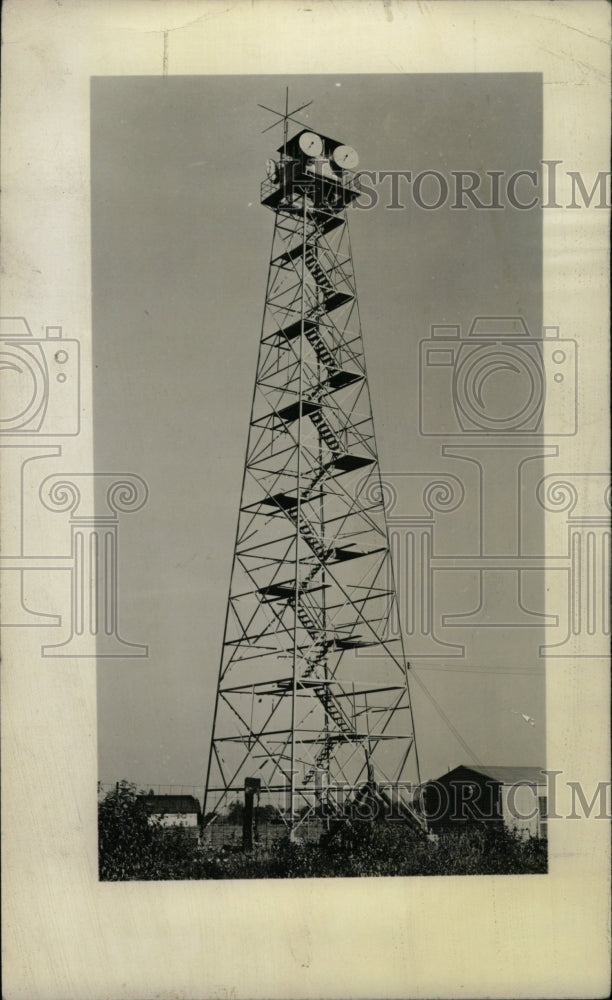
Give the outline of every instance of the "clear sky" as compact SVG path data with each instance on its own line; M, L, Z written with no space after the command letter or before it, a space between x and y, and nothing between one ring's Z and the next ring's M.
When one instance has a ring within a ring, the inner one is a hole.
M274 215L258 204L266 160L281 142L280 129L261 134L273 118L256 103L282 108L286 83L293 106L313 100L301 117L311 128L355 146L364 170L453 171L538 169L542 139L541 82L537 75L396 75L379 76L96 78L92 81L92 231L95 469L136 472L148 482L151 497L142 512L122 519L120 535L120 625L124 639L150 645L148 659L101 660L98 667L99 778L107 783L123 778L145 785L203 785L205 771ZM387 209L389 187L382 185L378 207L350 213L351 237L382 474L445 472L462 479L467 497L455 521L439 522L438 543L445 554L472 552L478 533L478 477L475 465L441 455L445 439L419 434L418 347L432 323L469 325L475 315L523 315L535 336L541 328L541 212L452 210L449 202L436 211L423 211L406 195L406 209ZM412 658L413 668L434 701L418 683L411 685L422 777L432 777L470 758L457 732L482 763L544 764L544 678L537 650L543 639L541 627L442 628L441 615L468 612L479 603L476 571L438 573L435 613L440 636L466 646L465 657ZM536 571L525 575L523 601L534 611L543 611L543 581ZM524 542L535 554L543 550L543 523L526 510ZM502 533L518 518L514 496L489 515ZM402 494L394 514L410 513L414 497ZM447 410L449 399L432 396L433 409Z

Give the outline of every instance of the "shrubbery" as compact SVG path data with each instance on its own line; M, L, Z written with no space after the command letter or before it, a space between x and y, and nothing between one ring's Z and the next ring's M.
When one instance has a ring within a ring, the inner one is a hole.
M523 840L497 825L475 824L441 832L435 839L420 837L399 821L335 823L318 843L291 843L288 838L278 839L265 854L245 855L240 849L200 847L184 830L164 828L157 822L150 822L142 799L130 784L123 782L99 804L99 871L101 880L144 880L343 877L372 876L527 874L545 873L547 869L546 842L533 839Z
M182 828L166 829L157 821L150 821L143 798L137 794L135 787L126 782L120 782L115 790L109 793L98 806L98 830L99 874L100 880L171 880L198 877L191 874L199 855L197 844Z

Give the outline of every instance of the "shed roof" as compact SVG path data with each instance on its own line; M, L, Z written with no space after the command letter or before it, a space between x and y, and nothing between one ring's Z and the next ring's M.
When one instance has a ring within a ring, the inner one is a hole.
M190 795L171 794L163 795L148 794L143 796L145 807L149 814L178 814L182 815L193 814L201 814L199 802L194 796Z

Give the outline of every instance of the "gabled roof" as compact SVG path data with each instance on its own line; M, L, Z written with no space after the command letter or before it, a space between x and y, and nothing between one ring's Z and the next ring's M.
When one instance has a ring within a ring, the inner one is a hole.
M480 773L486 774L489 777L504 784L514 784L528 782L541 785L547 784L547 776L543 772L544 768L537 766L511 766L483 765L473 769Z
M193 795L154 795L149 794L143 796L145 807L149 814L179 814L183 815L192 814L200 814L200 808L199 801Z
M547 777L543 772L543 767L533 766L476 765L460 765L438 779L444 781L457 772L469 772L483 776L495 782L506 785L522 783L529 783L539 785L546 785Z

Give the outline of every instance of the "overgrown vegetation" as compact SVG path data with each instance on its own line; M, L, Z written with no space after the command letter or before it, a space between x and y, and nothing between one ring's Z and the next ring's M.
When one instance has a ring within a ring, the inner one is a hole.
M267 852L248 855L237 849L202 847L181 828L170 829L149 818L142 799L131 784L122 782L99 803L99 872L101 880L159 880L443 875L537 874L547 872L547 842L534 839L522 840L500 827L489 824L472 824L442 832L434 839L417 837L401 821L338 823L317 843L292 843L286 838L279 839Z
M163 827L159 821L149 817L143 797L137 794L135 786L123 781L98 804L98 829L99 875L101 880L173 880L200 877L191 873L198 858L197 844L184 829Z
M230 802L227 811L226 818L227 822L237 825L242 825L244 814L244 804L237 799ZM254 815L258 822L262 823L275 821L278 816L278 810L272 805L255 806Z

